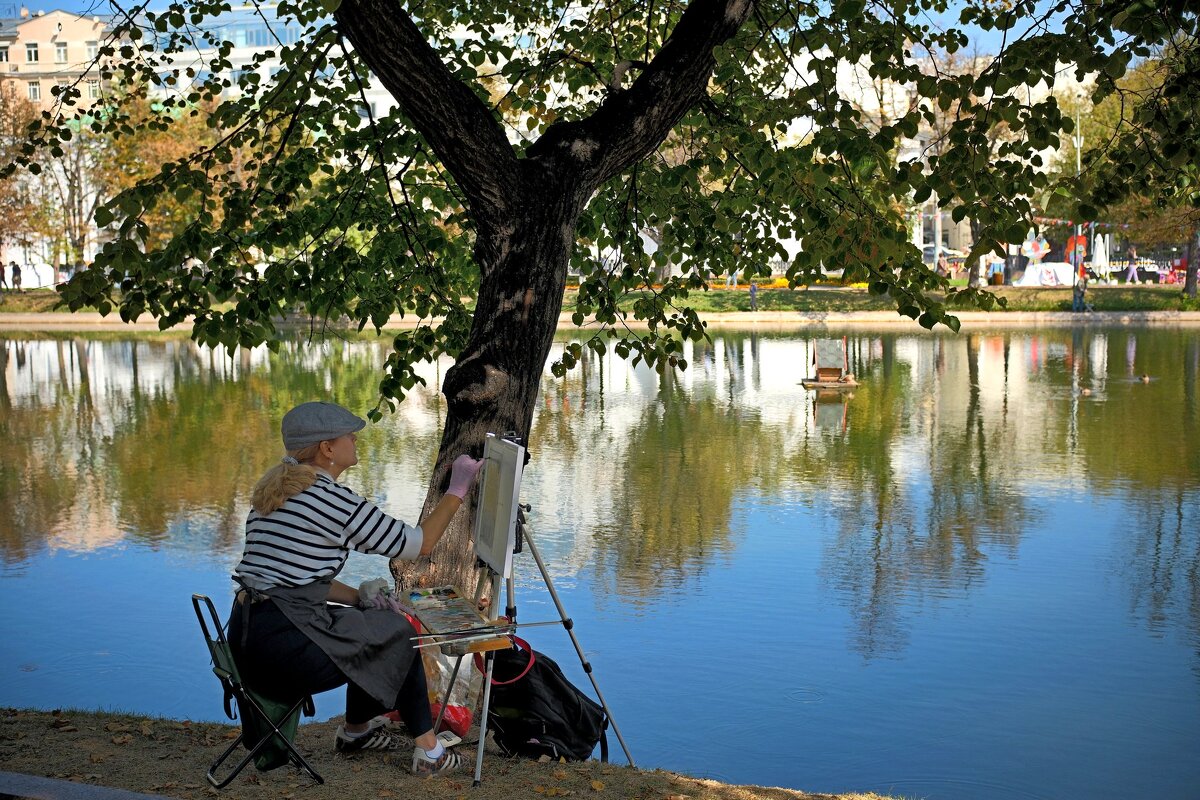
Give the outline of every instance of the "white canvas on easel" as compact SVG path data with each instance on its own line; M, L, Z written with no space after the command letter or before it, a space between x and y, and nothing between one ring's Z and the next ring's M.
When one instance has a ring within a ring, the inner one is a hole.
M485 442L483 471L474 529L474 549L477 557L493 572L502 578L511 577L521 479L524 462L525 448L516 442L489 433Z

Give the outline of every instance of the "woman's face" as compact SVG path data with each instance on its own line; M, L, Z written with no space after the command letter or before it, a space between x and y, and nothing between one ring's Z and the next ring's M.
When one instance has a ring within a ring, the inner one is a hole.
M331 454L335 466L341 469L345 469L358 464L358 459L356 449L356 443L357 437L355 433L350 433L329 441Z

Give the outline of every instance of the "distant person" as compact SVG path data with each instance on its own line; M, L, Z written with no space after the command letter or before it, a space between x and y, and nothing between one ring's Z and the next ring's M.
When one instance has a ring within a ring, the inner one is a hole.
M1138 281L1137 262L1138 257L1135 245L1131 243L1127 248L1126 257L1128 265L1125 277L1127 283L1135 283Z
M757 311L757 296L758 288L756 282L751 282L749 289L749 293L750 311L754 312Z
M20 292L22 284L22 269L15 261L10 264L12 288L13 292Z
M1086 273L1079 277L1073 288L1072 312L1083 312L1091 310L1085 300L1087 288L1087 278Z
M950 269L948 260L944 252L940 252L938 256L936 267L936 274L940 277L950 278Z

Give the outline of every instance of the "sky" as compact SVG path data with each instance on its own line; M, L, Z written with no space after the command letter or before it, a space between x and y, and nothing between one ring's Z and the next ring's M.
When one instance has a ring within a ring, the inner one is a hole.
M17 15L22 4L32 12L61 10L84 14L89 13L112 13L107 0L17 0L0 0L0 17L12 17ZM974 26L968 26L964 30L972 43L971 50L977 49L980 54L994 54L999 50L1004 40L1001 31L984 31ZM949 10L940 14L929 12L924 23L944 28L956 25L961 3L951 2ZM1038 0L1039 11L1052 5L1051 0ZM1009 40L1024 29L1019 25L1015 30L1009 32ZM152 7L167 5L167 0L152 4Z

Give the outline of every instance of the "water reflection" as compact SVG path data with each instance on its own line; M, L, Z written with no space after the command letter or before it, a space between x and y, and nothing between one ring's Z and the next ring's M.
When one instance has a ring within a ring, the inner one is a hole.
M846 333L851 369L862 383L850 397L818 397L801 389L818 333L724 333L687 353L693 368L676 376L592 354L562 382L545 375L531 439L533 461L523 489L549 569L578 624L640 763L752 782L824 791L859 789L927 796L1066 797L1190 796L1200 776L1193 754L1200 743L1200 330L1089 328L1039 332ZM129 339L0 338L0 430L9 446L0 464L0 601L22 612L0 616L0 705L100 705L181 716L219 714L188 606L169 597L197 590L218 594L238 553L249 486L278 455L277 420L294 403L327 393L361 411L370 406L388 345L374 340L294 344L224 356L175 337ZM438 388L446 364L431 364L399 412L360 437L364 465L347 479L403 516L418 510L445 411ZM521 583L522 615L544 620L546 601ZM573 655L547 635L536 641L570 671ZM750 738L763 745L749 762L727 742ZM60 634L64 617L74 622L69 641Z
M1120 499L1127 514L1115 539L1131 612L1156 631L1180 624L1200 643L1200 558L1196 523L1200 469L1200 335L1193 331L1080 329L1071 331L977 333L949 336L850 333L847 340L851 369L862 383L852 396L819 397L800 389L813 353L810 334L726 332L686 354L693 367L683 374L663 373L592 353L562 382L546 375L531 442L536 462L526 494L553 523L551 538L564 570L590 573L611 591L645 606L727 564L740 545L739 507L780 498L817 510L832 534L822 539L821 581L852 615L851 647L866 659L895 656L907 648L915 609L969 594L987 581L993 564L1014 558L1047 498ZM0 341L0 429L10 446L0 469L0 556L13 570L45 548L87 551L127 541L221 560L238 551L249 486L279 454L275 427L284 410L307 398L330 395L359 411L371 407L387 344L375 341L294 343L227 356L180 338L123 340L10 338ZM433 364L399 413L363 435L363 462L377 467L354 474L355 485L399 511L417 508L443 414L438 387L445 364Z

